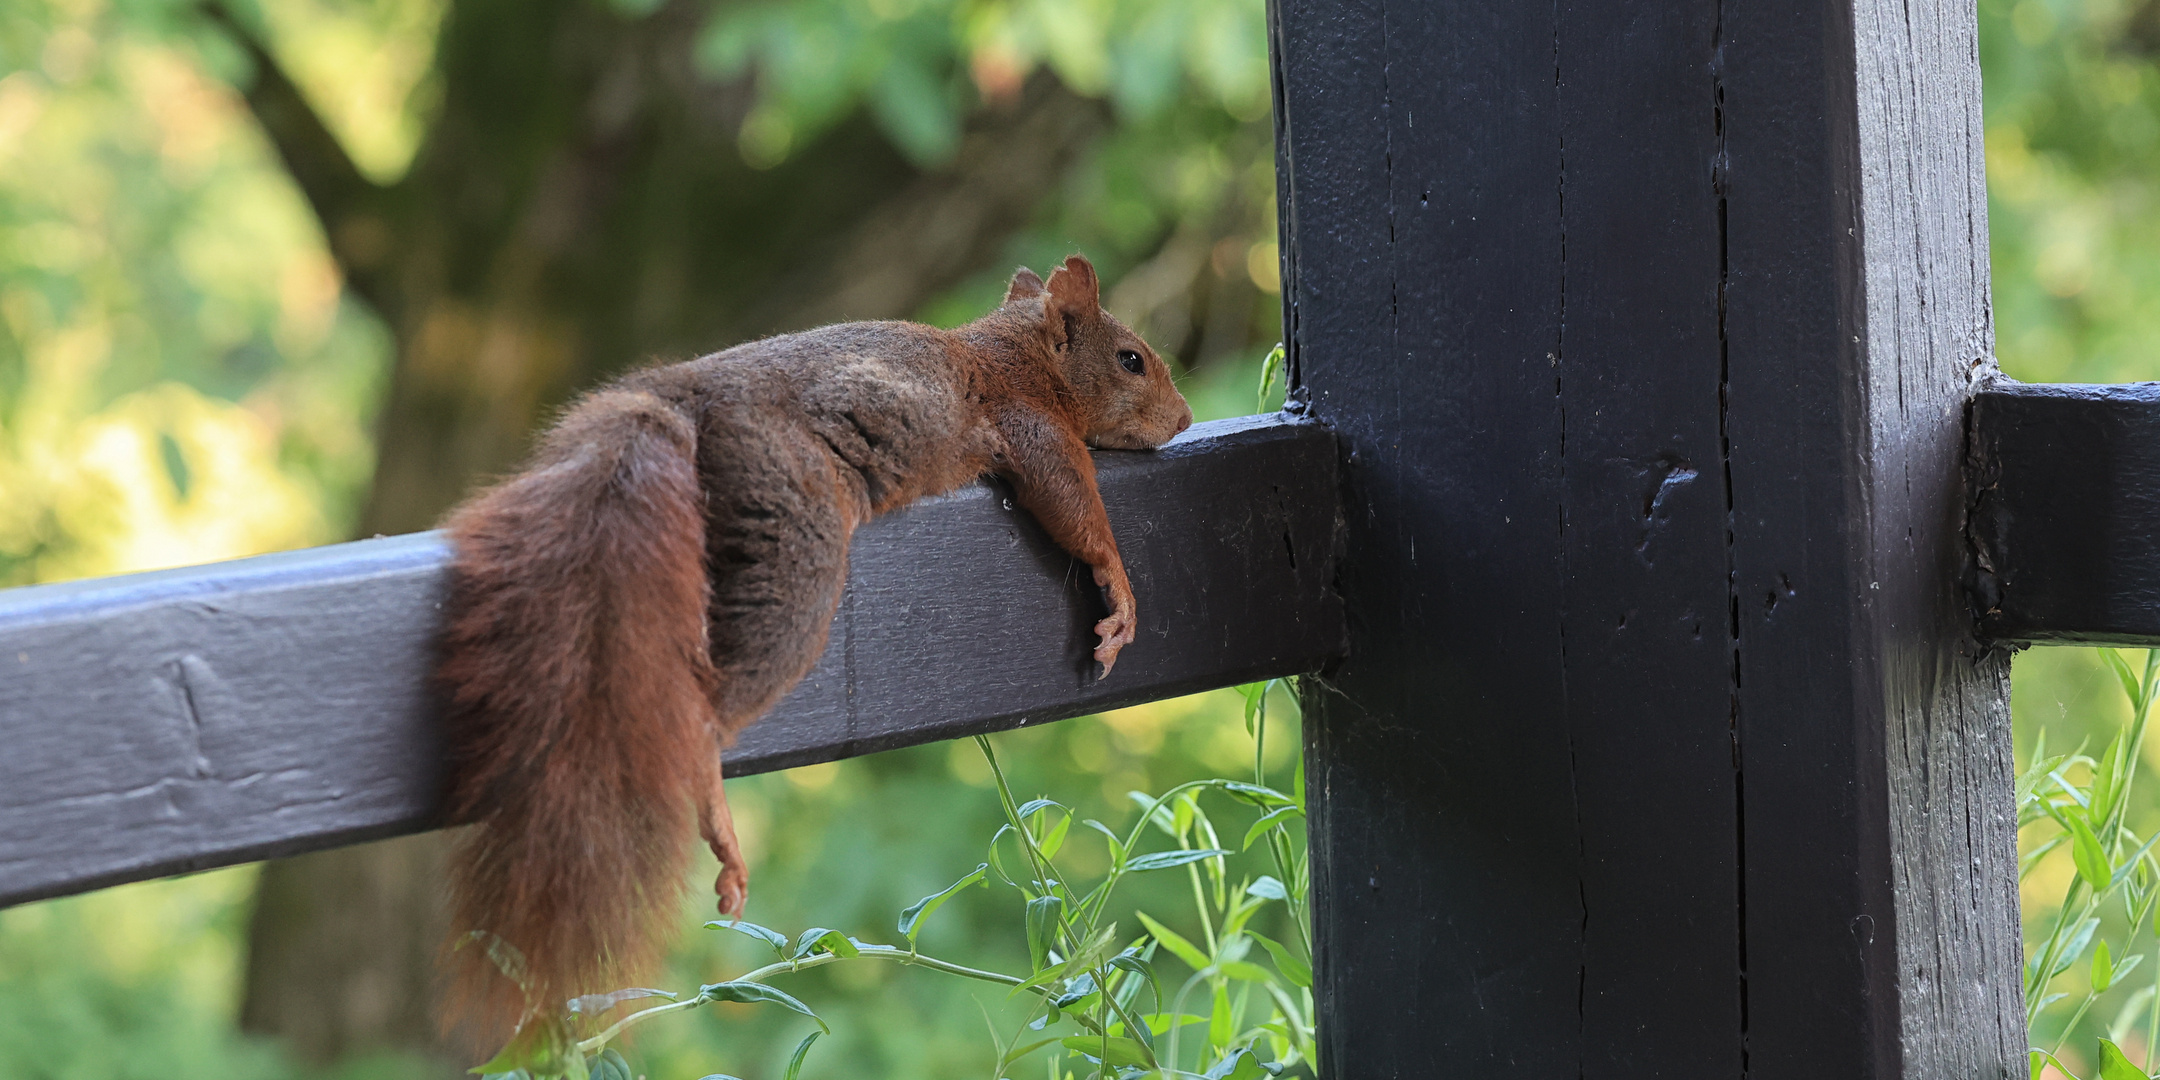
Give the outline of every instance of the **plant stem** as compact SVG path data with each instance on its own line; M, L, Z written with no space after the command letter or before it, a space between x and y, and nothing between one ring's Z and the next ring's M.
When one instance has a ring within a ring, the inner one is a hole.
M973 968L902 949L879 945L860 945L860 958L882 959L908 966L919 966L963 977L1017 987L1025 981L1022 977ZM708 1003L702 996L694 995L683 1000L638 1011L622 1018L597 1035L580 1041L575 1047L581 1055L597 1052L627 1028L657 1016L696 1007ZM847 958L830 952L798 960L780 961L752 971L732 981L737 982L766 982L773 976L824 966ZM1046 988L1032 988L1037 994L1047 994Z
M2155 1059L2160 1057L2160 950L2156 950L2155 959L2155 991L2149 1008L2148 1019L2147 1062L2145 1068L2148 1073L2154 1071Z
M2064 1043L2098 996L2097 992L2089 991L2078 1008L2060 1031L2055 1044L2049 1053L2059 1055Z

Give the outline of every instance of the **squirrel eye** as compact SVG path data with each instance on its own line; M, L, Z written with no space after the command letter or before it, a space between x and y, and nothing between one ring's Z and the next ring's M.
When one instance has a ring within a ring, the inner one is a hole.
M1144 369L1144 361L1140 354L1132 350L1119 350L1117 354L1121 366L1127 371L1133 374L1141 374Z

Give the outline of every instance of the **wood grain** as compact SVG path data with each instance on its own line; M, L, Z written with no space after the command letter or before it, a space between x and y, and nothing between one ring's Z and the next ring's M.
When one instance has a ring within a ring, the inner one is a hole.
M1723 81L1729 167L1728 384L1740 669L1737 726L1745 785L1743 845L1750 1074L1759 1077L2005 1077L2025 1074L2006 655L1976 643L1964 593L1964 404L1992 363L1976 18L1962 0L1854 0L1811 7L1726 6Z
M426 829L435 823L441 776L429 678L446 547L435 534L416 534L170 571L11 590L0 602L0 840L0 903L13 903L128 881ZM1265 677L1312 671L1343 651L1342 607L1333 589L1337 524L1334 438L1318 425L1277 416L1200 424L1158 453L1098 453L1101 488L1140 602L1141 630L1109 680L1093 681L1087 654L1101 602L1084 572L988 482L872 522L855 539L850 582L827 651L811 675L726 755L731 775L769 770L1065 717Z

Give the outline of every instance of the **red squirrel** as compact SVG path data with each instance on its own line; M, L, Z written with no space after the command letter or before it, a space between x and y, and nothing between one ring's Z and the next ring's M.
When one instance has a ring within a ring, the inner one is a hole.
M473 824L454 851L450 876L455 941L486 933L522 954L521 979L504 976L485 947L451 950L453 1016L495 1033L574 996L634 981L654 967L680 903L692 821L723 866L714 886L723 915L741 914L748 875L723 793L720 750L800 680L820 657L844 585L851 534L871 517L995 473L1059 545L1089 565L1109 604L1093 655L1106 677L1136 630L1136 605L1097 487L1088 448L1153 449L1187 428L1193 414L1152 348L1100 307L1098 278L1086 258L1072 256L1045 281L1022 267L997 310L953 331L905 322L846 323L755 341L691 361L634 372L578 400L543 437L525 470L471 498L446 519L454 550L439 678L447 699L451 820Z

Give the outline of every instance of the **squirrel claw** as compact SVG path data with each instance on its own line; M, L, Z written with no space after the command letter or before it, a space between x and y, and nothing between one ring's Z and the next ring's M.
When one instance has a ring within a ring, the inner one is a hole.
M1115 613L1110 617L1103 620L1093 628L1102 639L1092 656L1103 667L1097 680L1106 679L1113 668L1122 648L1133 641L1135 636L1134 619L1130 613Z
M728 863L723 866L715 882L715 892L718 898L717 906L720 914L731 919L740 919L745 911L747 888L747 874L738 864Z

